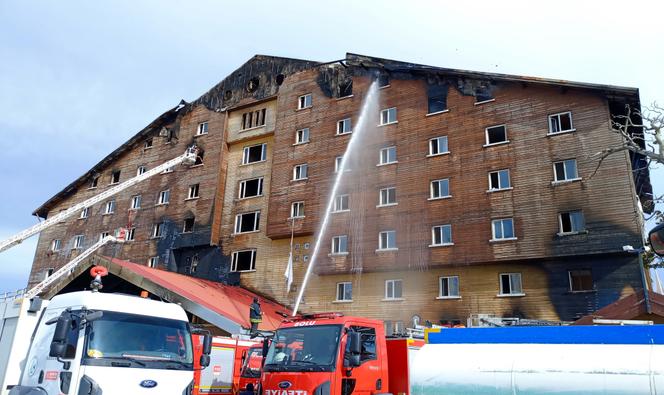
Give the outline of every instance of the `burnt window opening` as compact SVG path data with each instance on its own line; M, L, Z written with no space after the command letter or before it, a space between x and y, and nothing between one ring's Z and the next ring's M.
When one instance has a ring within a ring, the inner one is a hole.
M241 233L252 232L259 230L260 218L260 211L255 212L239 214L236 216L235 227L235 234Z
M144 149L147 149L152 148L153 144L153 138L148 138L144 143Z
M428 104L428 114L432 114L444 111L447 109L447 99L448 87L445 85L432 85L427 88Z
M282 74L278 74L276 77L276 82L278 86L282 85L283 81L284 83L285 76Z
M494 99L494 98L490 89L486 86L480 86L475 90L476 103L479 103L489 101Z
M351 78L350 80L344 81L340 83L338 88L339 90L339 95L338 95L340 98L345 97L352 96L353 94L353 82Z
M240 181L239 198L242 199L261 196L263 193L263 177L252 179Z
M190 273L193 273L192 274L197 272L197 268L199 264L200 260L199 256L200 255L196 254L195 255L191 257L191 260Z
M92 178L90 182L89 188L96 188L98 185L99 176L96 176Z
M235 272L244 271L250 271L255 270L256 250L252 248L251 250L237 251L232 253L231 271Z
M253 77L247 84L247 86L246 88L248 92L252 92L256 91L259 85L259 80L257 77Z
M486 128L486 145L490 145L508 142L506 134L506 125L497 125L499 126L494 126Z
M196 160L193 166L203 165L203 161L204 155L205 152L201 149L198 150Z
M247 112L242 114L242 130L248 129L265 125L266 121L266 109L264 108L259 110Z
M116 184L120 182L120 176L121 172L120 170L116 170L111 173L110 184Z
M224 100L230 100L232 97L232 91L230 90L226 90L224 93Z
M189 233L193 232L194 228L195 221L195 217L190 217L192 218L187 218L184 220L183 229L183 233Z
M570 292L576 292L591 291L595 290L593 281L592 272L590 269L581 269L577 270L568 270L569 284L569 288Z
M386 87L390 85L390 79L389 75L385 73L381 73L378 78L378 86L381 87Z
M263 143L264 144L260 144L252 146L244 147L242 164L249 164L264 161L266 160L266 148L267 144Z

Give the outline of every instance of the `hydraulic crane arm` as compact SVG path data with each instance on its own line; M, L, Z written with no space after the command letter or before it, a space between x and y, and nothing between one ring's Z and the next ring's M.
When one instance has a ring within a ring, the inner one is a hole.
M156 167L100 193L57 214L1 242L0 243L0 253L6 250L39 232L51 226L68 218L84 209L104 200L134 185L181 163L192 164L196 161L198 150L195 146L187 148L185 153Z

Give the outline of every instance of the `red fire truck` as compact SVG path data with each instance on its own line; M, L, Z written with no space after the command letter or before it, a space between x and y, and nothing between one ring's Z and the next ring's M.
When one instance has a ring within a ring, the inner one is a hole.
M260 376L260 365L262 361L262 343L222 337L213 337L210 357L210 365L204 369L200 369L200 366L195 366L193 395L212 394L228 394L239 395L245 392L252 393L257 386ZM199 341L195 341L194 354L198 355L202 350L202 335Z

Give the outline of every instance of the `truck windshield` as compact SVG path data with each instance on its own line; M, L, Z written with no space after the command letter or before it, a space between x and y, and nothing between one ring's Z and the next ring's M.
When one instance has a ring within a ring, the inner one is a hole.
M191 335L188 323L184 321L115 312L104 311L102 318L94 321L88 326L85 352L84 357L84 364L159 369L159 368L193 370L193 360Z
M334 371L337 351L340 340L341 326L337 325L321 325L316 326L283 328L277 331L268 351L263 371Z
M262 348L258 347L252 347L247 350L247 353L244 359L241 373L241 377L250 378L256 378L260 377L261 372L262 352Z

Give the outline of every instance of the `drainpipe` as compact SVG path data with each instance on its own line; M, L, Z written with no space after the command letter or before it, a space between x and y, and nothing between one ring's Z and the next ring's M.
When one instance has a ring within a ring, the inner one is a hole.
M638 254L638 263L640 271L641 277L644 296L644 300L646 307L646 312L650 315L652 312L651 303L648 292L649 287L648 287L643 260L643 254L645 251L644 247L637 249L634 248L630 245L624 245L622 248L624 252Z

